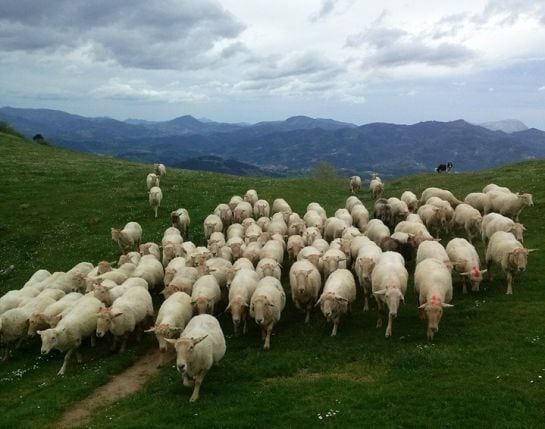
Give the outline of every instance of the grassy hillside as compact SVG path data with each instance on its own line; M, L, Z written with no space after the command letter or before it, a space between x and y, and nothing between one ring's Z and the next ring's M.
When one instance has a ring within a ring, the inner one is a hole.
M353 313L341 322L338 338L328 337L331 329L318 311L312 315L310 326L303 326L303 316L295 311L290 299L272 341L272 351L262 352L257 326L252 325L246 338L232 338L232 326L224 315L220 317L227 339L227 353L220 366L210 371L204 382L199 403L189 404L190 389L183 387L178 372L168 366L140 392L115 403L97 414L90 427L256 427L303 426L353 427L363 425L391 427L463 427L470 426L541 427L545 418L545 289L545 251L530 256L529 270L515 280L514 296L505 296L505 278L496 270L493 282L484 282L485 290L462 297L456 277L454 308L447 309L434 343L426 341L425 328L417 316L411 278L407 301L394 323L393 337L386 341L383 329L375 329L375 311L364 314L360 291ZM0 207L0 269L14 265L14 269L0 279L0 293L20 286L36 269L67 270L79 261L117 260L118 250L110 238L109 228L134 220L143 225L145 241L160 241L164 229L169 225L168 213L175 208L188 207L192 220L190 239L202 243L202 220L218 203L252 188L269 201L282 195L301 214L309 201L319 201L329 213L344 205L348 186L302 180L240 178L207 173L169 170L162 183L164 198L159 219L154 219L147 202L145 177L150 167L33 144L10 135L0 134L0 166L5 180ZM62 412L157 345L152 337L138 345L132 342L126 355L110 355L105 343L94 349L83 346L84 364L71 363L65 377L55 377L63 359L60 353L39 357L39 339L28 340L9 363L0 363L0 428L53 427ZM386 184L387 196L398 196L407 188L418 194L427 186L447 187L460 197L491 182L534 193L535 207L522 213L521 221L528 227L526 247L543 247L543 226L545 162L535 161L474 174L414 176ZM367 192L359 196L371 207Z

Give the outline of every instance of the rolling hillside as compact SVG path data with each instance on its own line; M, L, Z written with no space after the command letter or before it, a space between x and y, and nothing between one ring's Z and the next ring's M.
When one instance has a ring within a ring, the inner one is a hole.
M100 410L86 427L119 428L182 426L196 428L314 427L323 424L329 427L358 427L364 425L386 427L541 427L545 418L545 318L544 305L545 251L531 255L528 270L515 280L514 296L505 296L505 278L494 268L495 280L482 282L485 290L462 297L456 276L454 307L446 310L434 343L426 340L424 325L418 319L411 279L406 301L395 321L393 338L385 340L383 329L375 329L375 312L363 313L361 290L351 314L341 321L338 338L329 337L330 327L316 310L308 326L303 325L303 315L295 311L290 298L272 339L272 350L263 353L257 327L252 324L246 337L233 338L232 325L225 314L218 316L227 337L227 354L218 367L211 369L204 382L199 403L188 404L190 394L173 366L167 366L140 391ZM0 134L0 165L5 181L0 208L0 271L12 266L0 279L0 293L19 287L39 268L65 271L80 261L117 260L118 248L110 239L110 228L134 220L142 224L145 241L159 242L172 209L186 206L192 218L190 240L202 244L202 220L218 204L253 187L266 200L283 197L301 214L310 200L320 202L330 214L346 202L348 183L321 182L304 179L276 179L229 176L203 172L169 169L162 182L164 201L156 220L147 202L145 178L151 166L40 145L6 134ZM156 347L155 338L147 337L140 345L131 340L125 355L110 354L105 340L92 350L86 343L82 348L84 364L70 363L65 377L55 376L63 357L57 351L41 358L38 338L26 341L9 362L0 363L0 426L12 428L55 427L60 414ZM398 196L407 188L418 194L428 186L446 187L460 197L491 182L534 193L535 207L522 212L521 220L527 227L525 246L543 250L545 195L545 161L532 161L469 174L443 175L427 174L386 182L386 196ZM368 208L372 207L367 191L359 194Z

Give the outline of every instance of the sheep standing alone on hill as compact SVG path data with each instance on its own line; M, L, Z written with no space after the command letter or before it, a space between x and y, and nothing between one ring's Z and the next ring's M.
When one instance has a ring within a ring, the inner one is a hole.
M161 177L160 176L166 175L166 168L164 164L160 163L155 163L154 166L154 172L157 176Z
M142 237L142 229L140 225L136 222L128 222L123 229L119 230L120 229L111 228L111 232L112 240L118 243L119 246L122 253L125 254L132 248L138 248L140 245Z
M160 186L160 181L159 176L154 173L150 173L147 175L146 182L148 191L149 190L153 187L156 186Z
M190 224L190 217L187 209L183 208L180 208L176 210L171 212L171 216L172 226L178 228L181 233L183 237L187 238L187 235Z
M351 176L350 179L350 190L352 194L357 194L361 188L362 182L361 178L358 176Z
M384 191L384 184L381 179L377 176L375 176L371 181L369 187L370 192L371 192L373 200L376 200L381 197Z
M160 206L163 196L161 189L159 187L155 186L156 187L153 187L149 190L148 195L149 203L155 214L155 218L159 217L158 216L158 209Z

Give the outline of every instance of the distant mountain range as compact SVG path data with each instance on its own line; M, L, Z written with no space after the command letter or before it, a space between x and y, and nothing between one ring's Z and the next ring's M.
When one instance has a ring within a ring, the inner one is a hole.
M5 121L30 138L39 132L51 143L76 150L109 155L142 162L161 162L173 166L223 172L242 175L306 175L316 162L326 161L334 165L344 174L359 174L365 177L367 172L376 171L387 178L425 171L432 171L437 164L452 161L457 171L472 171L526 159L545 158L545 131L529 129L519 121L511 120L475 125L462 120L447 122L428 121L410 125L375 123L359 126L334 120L296 116L283 121L262 122L254 124L233 124L202 120L186 115L168 121L156 122L133 119L119 121L109 118L89 118L48 109L21 109L6 107L0 109L0 121Z

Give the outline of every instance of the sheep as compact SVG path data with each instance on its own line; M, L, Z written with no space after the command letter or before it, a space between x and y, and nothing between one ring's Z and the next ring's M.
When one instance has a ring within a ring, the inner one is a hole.
M221 248L225 246L226 244L225 238L222 232L213 232L210 236L210 237L207 241L207 247L210 251L213 257L214 256L218 256L219 253Z
M85 262L85 265L78 265L74 267L70 270L63 274L57 277L54 282L52 282L46 287L52 289L58 289L63 291L64 293L68 293L73 291L84 290L85 284L83 279L88 275L93 268L91 264ZM109 274L106 273L102 275Z
M232 266L231 262L219 257L215 257L210 259L206 261L206 272L211 274L216 278L221 290L226 292L227 276L227 270L233 267Z
M496 212L513 219L517 222L519 221L519 216L524 207L533 207L533 196L529 193L508 193L501 191L491 191L487 193L489 200L489 211Z
M131 287L124 294L113 302L111 307L102 309L99 313L97 321L96 336L100 338L104 336L107 332L111 332L114 338L111 350L115 350L118 341L121 337L122 343L119 352L124 354L128 337L139 325L142 329L144 324L150 321L154 314L152 299L147 289L139 287Z
M315 241L322 238L322 235L319 229L316 227L311 226L306 228L302 235L303 242L308 246L312 244Z
M168 284L165 284L165 288L160 292L166 299L174 293L178 291L188 293L186 294L191 295L194 283L196 282L199 277L199 274L197 268L187 266L179 269L176 274Z
M239 237L235 236L236 237L229 238L226 244L231 250L232 251L232 255L235 260L241 257L246 249L246 245L243 239Z
M306 229L306 225L305 223L297 213L293 213L289 215L288 226L288 236L297 235L301 235L304 231Z
M288 232L288 227L286 223L281 216L280 218L274 219L270 222L267 228L267 233L268 231L271 235L275 234L279 234L283 236L287 236Z
M287 247L288 258L290 262L294 262L296 260L299 253L305 246L305 243L303 239L300 235L293 235L288 238Z
M23 305L31 299L35 297L40 293L39 289L32 287L25 287L19 290L11 290L4 294L0 299L0 315L11 309L16 308Z
M377 328L382 327L382 314L385 304L388 308L388 323L385 334L388 339L392 334L392 328L393 318L397 317L397 314L400 302L404 302L404 298L407 287L408 273L404 265L404 259L399 253L393 252L384 252L378 260L372 272L371 279L373 295L377 303L378 309Z
M228 204L232 212L239 203L244 201L244 200L241 196L235 195L233 195L230 199L230 200Z
M320 233L322 233L324 228L324 224L325 222L321 215L315 210L310 210L305 213L303 219L307 228L314 228L318 229Z
M341 238L343 231L347 228L347 224L342 220L336 217L329 217L325 223L324 232L323 236L326 241L330 242L336 238Z
M313 264L306 260L302 260L294 263L291 267L289 273L290 284L292 300L295 304L296 308L306 313L305 321L308 325L310 318L310 313L318 298L321 287L321 277L319 272Z
M22 289L24 288L33 287L38 284L49 278L52 274L50 272L44 269L39 269L31 276L23 286Z
M448 233L450 230L450 228L454 214L454 210L449 202L438 197L431 197L427 200L426 204L431 205L437 207L441 209L445 212L446 222L443 226L444 230Z
M253 210L252 206L249 202L245 201L243 201L238 204L237 205L233 211L233 218L234 222L240 223L244 220L251 217L253 214Z
M257 192L253 189L248 189L250 190L247 190L243 198L244 200L245 201L249 203L253 206L255 205L255 203L259 200Z
M365 235L361 235L356 237L355 237L351 240L350 245L350 260L355 262L356 259L360 248L361 247L365 244L372 241Z
M134 246L139 247L141 242L142 234L142 229L140 225L136 222L128 222L123 229L119 230L120 229L111 228L111 232L112 240L116 242L119 246L122 254L126 254Z
M34 290L40 292L46 289L51 287L56 281L66 274L63 272L54 272L49 276L40 282L32 283L30 286L21 288L22 291L30 290ZM80 272L79 274L84 275L87 271L86 269L85 272ZM77 275L79 273L75 271L74 275ZM93 270L89 271L91 274Z
M36 311L31 314L28 323L27 335L32 337L36 334L37 330L47 329L49 327L55 327L62 318L62 313L70 309L77 301L83 297L82 293L74 292L67 294L49 305L42 311Z
M266 231L271 221L272 220L268 217L262 216L263 217L259 217L256 221L256 224L264 231Z
M350 179L350 190L352 194L357 194L359 191L361 187L362 183L361 178L358 176L351 176Z
M194 307L195 313L200 314L208 313L210 314L214 314L216 304L220 302L222 297L221 290L216 277L210 274L208 274L201 277L194 283L191 296L192 300L191 302Z
M193 253L189 254L189 265L196 267L198 270L200 275L206 274L206 261L211 258L212 258L212 254L208 248L202 246L198 246Z
M100 284L95 285L91 295L98 299L106 305L111 306L114 301L125 293L129 288L139 287L148 290L148 285L147 281L141 278L129 278L120 285L119 285L107 279Z
M177 257L172 259L169 263L165 269L165 273L163 283L165 286L169 284L175 276L178 271L182 268L186 266L186 259L182 257Z
M386 225L390 227L394 227L394 218L392 208L388 202L388 199L380 198L375 201L374 205L374 209L373 216L375 219L379 219Z
M320 306L322 312L328 322L333 322L333 328L331 336L336 336L340 319L342 314L347 313L352 303L356 298L356 288L354 276L348 269L338 269L331 274L325 283L322 293L316 304Z
M161 203L163 197L162 190L157 186L153 186L148 192L148 197L149 203L155 214L155 218L159 217L158 216L158 209Z
M405 202L395 197L390 197L392 198L388 198L387 202L391 209L392 218L394 223L396 223L402 220L405 220L409 212L409 208Z
M312 246L306 246L298 253L297 261L306 260L310 261L316 268L321 269L321 264L320 259L322 255L322 252L316 248Z
M416 257L416 264L428 258L435 258L442 261L447 267L451 272L453 266L450 261L451 261L449 256L445 248L439 242L435 241L423 241L418 247Z
M427 335L428 339L433 340L435 334L439 329L439 324L443 314L443 308L454 307L450 304L453 295L452 280L451 273L445 264L438 259L432 258L428 258L416 265L414 280L414 288L418 298L419 307L419 312L421 319L427 319Z
M369 221L365 235L371 240L380 245L383 240L391 235L389 228L379 219L373 219Z
M284 244L279 242L276 240L269 240L261 249L259 253L259 257L261 260L266 258L270 258L276 260L279 264L283 264L284 254Z
M424 225L416 222L402 221L395 227L394 232L403 232L417 236L422 240L434 240L436 239L432 236Z
M353 195L350 196L346 198L345 207L350 213L354 207L358 205L363 205L362 201L357 197Z
M253 265L255 266L259 262L261 249L263 247L260 242L250 242L244 249L241 257L250 260Z
M523 243L523 234L526 229L523 224L515 222L509 218L497 213L490 213L485 215L482 219L481 227L482 241L486 244L494 232L499 231L511 232L519 242Z
M328 242L322 238L317 238L308 246L310 246L314 247L319 250L322 254L329 250L330 246Z
M450 191L435 187L429 187L424 190L421 195L420 201L420 205L424 204L432 197L437 197L443 200L447 201L454 207L463 202L455 197Z
M168 227L164 232L161 242L162 247L164 248L169 243L182 245L181 244L183 243L183 238L179 230L175 227ZM163 265L165 265L165 266L169 263Z
M512 192L509 188L505 187L502 187L495 184L488 184L483 188L482 193L487 193L493 191L498 191L506 193L512 193Z
M436 206L431 204L424 204L418 208L418 214L426 228L431 232L435 232L435 236L438 237L441 230L448 230L448 216L446 208Z
M331 248L325 252L321 258L320 261L322 268L322 274L325 282L331 274L336 270L340 268L347 269L347 258L346 254L342 250Z
M254 216L256 219L262 217L269 217L270 215L270 206L268 202L266 200L260 199L261 200L257 200L253 206L253 210Z
M95 285L100 284L105 280L110 280L117 284L121 284L135 272L136 265L129 263L123 265L119 269L107 272L103 274L96 276L89 275L85 277L83 275L79 274L74 275L74 283L70 291L76 292L87 293L92 291Z
M410 191L404 191L402 194L400 199L406 204L408 209L411 213L415 211L417 209L418 205L418 199L414 193Z
M160 260L161 260L161 253L159 245L155 243L151 242L146 242L148 243L141 244L138 249L141 256L148 255L152 255L155 259ZM141 257L138 261L139 263L140 261Z
M369 191L371 192L373 200L376 200L381 197L384 191L384 183L379 179L381 178L377 177L371 180L369 187Z
M243 228L244 233L246 233L246 230L251 226L256 225L256 220L251 217L247 217L240 222Z
M473 245L463 238L454 238L446 245L446 251L455 271L459 273L462 279L463 294L467 294L466 278L470 281L472 291L479 291L479 286L482 279L482 275L488 270L480 270L480 264L479 257Z
M423 225L424 225L424 223L421 217L416 213L409 213L407 216L406 221L411 222L419 223Z
M527 264L528 254L538 249L527 249L510 233L503 231L497 231L491 237L486 250L485 260L488 271L489 278L491 278L490 266L492 262L500 266L502 270L505 274L507 279L507 289L506 294L510 295L513 294L512 286L515 273L525 271Z
M26 302L23 306L11 309L0 315L0 343L6 344L6 349L3 361L7 360L11 356L10 344L17 341L16 348L19 348L22 342L27 336L29 319L34 312L40 312L56 301L54 298L40 294Z
M292 212L291 206L287 203L285 199L281 198L278 198L273 201L272 210L272 214L279 213L283 213L281 214L285 215L285 220L287 220L287 218Z
M472 193L468 193L464 199L464 203L468 204L479 211L481 214L485 214L489 212L489 196L485 193L481 193L476 192Z
M154 170L155 174L161 177L161 176L166 175L166 168L164 164L160 163L154 163Z
M269 276L276 277L279 281L281 278L281 267L280 263L276 260L272 258L265 257L265 258L260 259L256 267L256 271L260 279Z
M247 244L251 242L256 242L259 238L263 232L262 228L255 223L253 223L246 228L244 234L244 242Z
M245 335L247 331L247 319L249 318L249 314L248 310L250 305L250 301L260 279L259 275L252 269L239 269L236 273L230 285L228 299L229 302L226 311L230 311L233 323L235 336L240 335L240 327L242 322L243 327L242 331Z
M347 227L351 227L352 225L352 217L349 211L346 209L341 208L341 209L336 210L334 217L338 218L344 221L345 222Z
M132 275L132 277L142 278L142 279L146 280L150 289L153 289L163 284L164 272L163 265L152 255L144 255L141 259L135 270Z
M203 224L205 239L208 240L213 232L223 232L223 223L219 216L211 214L206 217ZM229 233L228 236L229 239Z
M164 301L159 309L155 323L153 327L146 330L145 332L154 332L159 345L160 357L157 367L163 367L167 360L166 355L168 348L166 339L177 339L188 323L193 315L193 308L191 304L191 297L187 294L183 292L175 292Z
M354 266L354 270L359 283L364 293L364 304L363 311L369 311L369 306L368 297L372 291L371 276L375 266L382 254L382 251L380 247L372 241L367 239L364 243L359 245L355 259Z
M191 220L189 214L188 210L184 208L180 208L176 210L171 212L170 216L171 218L172 226L177 228L181 232L182 236L187 237L188 232Z
M166 341L174 345L177 354L176 361L177 370L182 374L184 386L190 387L194 385L194 389L189 401L194 402L199 400L200 388L206 374L214 364L216 364L222 359L225 354L226 349L225 338L218 321L213 317L209 315L200 315L191 319L178 339L167 339Z
M271 334L274 327L280 320L281 314L285 307L286 299L285 293L279 280L273 277L268 276L263 278L259 281L255 290L251 297L250 304L250 316L255 319L256 323L261 327L262 339L264 339L264 343L263 350L270 350L270 344Z
M307 205L306 212L314 211L318 213L321 217L324 223L327 218L327 215L325 210L320 204L315 202L312 202Z
M98 313L105 306L102 302L91 296L84 296L73 306L71 311L66 314L55 328L36 331L41 338L42 343L41 350L42 355L46 355L54 348L66 353L62 366L56 375L64 375L69 359L75 350L78 357L78 361L81 361L77 350L81 344L83 338L93 335L97 326Z
M157 187L160 186L160 179L158 175L154 173L149 173L146 178L147 189L150 190L152 187L157 186Z
M479 235L481 231L482 216L479 211L468 204L464 203L458 205L454 211L454 214L452 222L454 227L457 227L465 230L467 236L470 243L472 242L473 238Z
M352 220L352 224L359 229L359 231L363 232L366 230L369 219L369 213L367 209L362 205L360 204L353 207L351 211Z
M252 262L252 261L247 258L242 257L233 263L233 268L238 270L243 269L248 269L255 270L254 266Z

